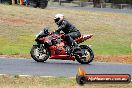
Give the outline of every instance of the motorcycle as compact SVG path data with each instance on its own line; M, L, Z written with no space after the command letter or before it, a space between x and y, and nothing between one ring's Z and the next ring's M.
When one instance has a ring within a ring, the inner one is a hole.
M54 59L58 60L56 59L65 60L73 60L73 61L77 60L79 63L84 64L88 64L93 61L94 57L94 54L92 50L89 45L78 45L80 48L81 49L73 49L73 54L71 55L67 54L70 52L71 48L71 47L67 45L67 42L62 39L62 35L63 37L64 33L57 34L53 32L49 32L48 29L49 28L45 28L36 36L35 40L37 44L34 44L31 49L30 53L32 58L36 61L39 62L44 62L48 59ZM75 41L79 44L92 37L93 35L94 34L87 35L83 35L85 34L81 35L81 37L76 38Z

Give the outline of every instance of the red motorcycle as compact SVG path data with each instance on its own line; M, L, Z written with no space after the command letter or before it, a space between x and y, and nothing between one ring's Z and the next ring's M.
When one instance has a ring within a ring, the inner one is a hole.
M36 40L37 44L33 45L30 52L31 56L35 61L40 62L44 62L48 59L54 59L69 60L73 60L73 61L77 60L79 63L84 64L88 64L93 61L94 57L94 54L91 48L87 45L79 45L80 49L73 49L73 53L74 54L70 55L67 53L70 52L71 49L70 48L67 44L68 43L61 38L64 34L65 33L56 34L53 32L54 33L49 33L48 30L48 28L44 28L36 37L35 42ZM82 36L75 39L75 40L78 44L81 43L90 38L94 35L91 34L89 35L80 35Z

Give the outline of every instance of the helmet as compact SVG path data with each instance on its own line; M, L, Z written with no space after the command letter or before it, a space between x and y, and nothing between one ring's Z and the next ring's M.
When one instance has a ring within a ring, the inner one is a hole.
M56 14L54 18L55 23L58 24L63 21L64 17L64 15L62 14Z

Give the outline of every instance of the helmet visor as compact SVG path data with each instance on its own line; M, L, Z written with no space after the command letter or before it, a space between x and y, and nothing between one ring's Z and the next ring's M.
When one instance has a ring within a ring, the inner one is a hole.
M60 19L61 18L56 18L54 20L56 24Z

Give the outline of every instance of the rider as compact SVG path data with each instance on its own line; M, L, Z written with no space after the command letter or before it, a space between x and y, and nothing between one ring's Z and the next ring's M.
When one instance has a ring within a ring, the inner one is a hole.
M63 31L65 33L63 37L64 40L68 42L68 44L71 48L71 50L74 46L74 49L78 47L78 46L74 39L81 36L81 34L79 30L73 25L65 19L63 14L56 14L54 18L55 23L58 25L58 29L54 32L56 33L60 33L60 31Z

